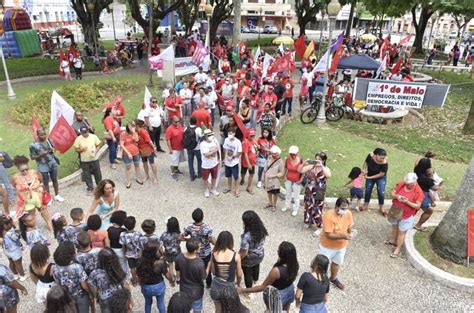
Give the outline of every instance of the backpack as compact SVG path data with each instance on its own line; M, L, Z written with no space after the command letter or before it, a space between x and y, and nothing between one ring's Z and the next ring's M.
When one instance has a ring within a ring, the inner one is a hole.
M195 128L188 127L185 131L183 137L183 144L184 148L188 150L192 150L197 147L198 143L196 136Z

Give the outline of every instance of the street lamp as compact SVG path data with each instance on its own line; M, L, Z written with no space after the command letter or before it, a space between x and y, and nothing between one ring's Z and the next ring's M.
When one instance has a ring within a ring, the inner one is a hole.
M116 33L114 17L114 12L113 3L112 3L110 4L109 4L108 8L111 13L112 17L113 30L114 40L114 44L116 40Z
M427 52L425 59L424 63L423 61L422 69L423 69L427 61L429 53L429 51L431 40L432 35L434 26L436 21L438 17L438 16L437 12L434 12L430 18L431 24L430 34L428 39L428 43L426 48Z
M95 52L95 56L98 57L97 41L96 36L96 32L94 18L94 14L95 6L93 2L91 1L89 1L87 5L87 9L90 14L91 20L92 20L93 36L94 46Z
M207 3L205 7L205 13L207 17L208 25L208 27L206 37L206 43L208 43L208 45L206 46L210 47L210 29L211 27L210 22L213 12L213 6L209 3Z
M317 118L317 124L323 124L326 122L325 109L326 95L327 91L327 87L329 80L329 73L328 75L329 67L331 50L332 30L332 20L336 18L338 14L341 9L340 3L336 0L331 0L327 7L327 12L329 20L329 25L328 46L328 50L326 62L326 69L324 75L324 84L323 95L320 107Z
M16 98L16 94L15 94L10 81L8 71L5 60L4 56L3 49L2 45L0 45L0 54L2 61L4 69L6 82L7 84L7 92L8 98L12 100Z
M258 20L257 18L257 23L256 27L258 28L258 39L260 39L261 34L261 30L259 26L258 25ZM260 12L260 17L263 19L262 15L263 11L262 5L261 7L260 5L259 14Z

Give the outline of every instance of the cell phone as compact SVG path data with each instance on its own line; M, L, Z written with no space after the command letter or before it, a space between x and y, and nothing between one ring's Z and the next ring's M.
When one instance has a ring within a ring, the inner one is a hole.
M310 160L309 159L308 164L312 165L316 165L318 162L315 160Z

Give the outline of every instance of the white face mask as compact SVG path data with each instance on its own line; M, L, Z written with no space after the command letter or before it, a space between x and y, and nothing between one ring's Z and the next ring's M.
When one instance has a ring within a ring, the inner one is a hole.
M228 138L231 140L235 138L235 135L233 134L228 134Z
M346 209L340 209L342 208L338 209L338 214L342 216L346 214L347 214L348 210Z
M212 142L214 140L214 136L207 136L206 140L209 142Z

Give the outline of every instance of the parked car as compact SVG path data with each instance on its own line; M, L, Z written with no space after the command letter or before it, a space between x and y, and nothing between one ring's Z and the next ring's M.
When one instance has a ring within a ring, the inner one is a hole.
M263 31L263 33L273 34L277 34L278 32L278 28L276 26L272 25L265 25Z
M261 32L261 29L258 27L254 25L250 25L252 26L249 26L249 29L250 33L257 33Z
M241 28L241 33L250 33L250 31L249 27L245 26L242 25Z

